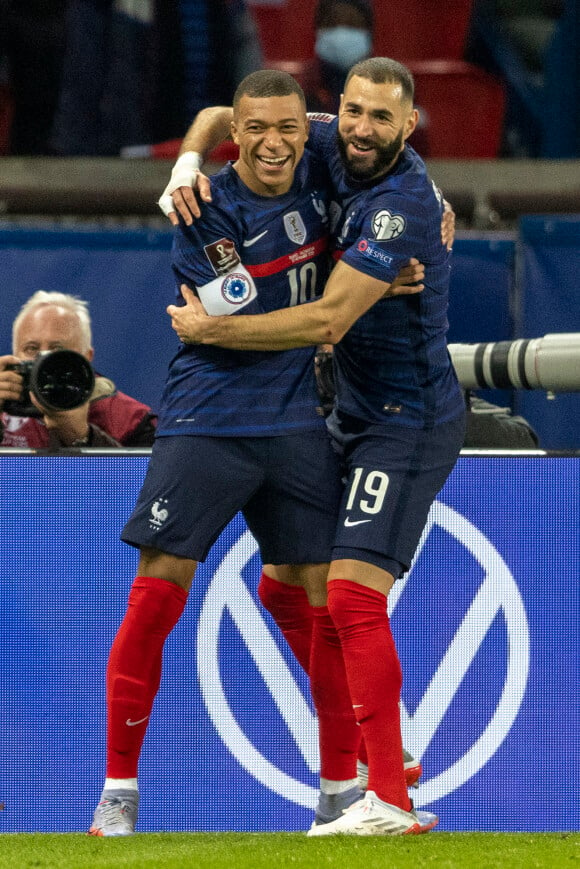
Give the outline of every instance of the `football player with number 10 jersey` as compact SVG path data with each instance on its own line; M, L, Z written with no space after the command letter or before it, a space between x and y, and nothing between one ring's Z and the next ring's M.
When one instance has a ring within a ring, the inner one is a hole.
M152 707L160 682L163 644L182 613L198 562L203 560L225 526L241 510L259 546L262 563L272 565L261 583L262 593L272 597L283 580L289 581L300 594L323 594L341 492L339 468L327 434L316 392L312 348L250 353L187 344L180 347L169 368L151 460L134 510L123 530L122 539L140 550L138 572L130 592L126 614L111 648L107 670L107 757L105 785L89 832L96 836L122 836L134 834L139 802L137 766ZM216 179L215 199L195 226L177 228L172 261L178 281L194 286L209 311L235 317L242 311L261 313L286 305L299 305L320 296L328 270L329 194L324 172L315 159L301 161L308 132L303 94L291 76L264 71L242 84L236 104L236 122L244 142L239 160Z

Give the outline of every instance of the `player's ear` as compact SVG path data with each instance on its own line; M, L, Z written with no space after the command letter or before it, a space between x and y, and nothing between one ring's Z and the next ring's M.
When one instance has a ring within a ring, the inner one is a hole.
M233 119L230 123L230 134L232 139L235 144L240 145L239 137L236 125Z
M417 109L413 108L410 112L405 121L404 128L404 141L412 134L416 127L418 123L419 119L419 113Z

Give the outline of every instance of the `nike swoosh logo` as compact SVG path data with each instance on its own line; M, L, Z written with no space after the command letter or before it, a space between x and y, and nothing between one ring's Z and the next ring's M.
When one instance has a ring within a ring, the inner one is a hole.
M269 232L266 230L258 235L250 239L245 239L242 243L244 247L249 247L253 245Z
M344 526L347 527L352 527L358 525L367 523L372 521L371 519L367 520L357 520L353 521L351 520L347 517L344 521Z
M135 726L144 722L148 719L149 716L145 716L145 717L137 721L131 721L131 719L127 719L125 723L126 723L126 726L131 727Z

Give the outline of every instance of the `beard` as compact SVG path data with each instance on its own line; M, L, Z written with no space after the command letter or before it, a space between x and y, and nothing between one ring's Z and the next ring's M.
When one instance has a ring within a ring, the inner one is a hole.
M337 142L341 159L350 176L357 181L365 181L386 174L402 149L403 143L403 128L389 144L380 146L372 142L376 155L374 161L370 164L359 157L348 157L347 148L338 130L337 135ZM359 140L359 144L367 144Z

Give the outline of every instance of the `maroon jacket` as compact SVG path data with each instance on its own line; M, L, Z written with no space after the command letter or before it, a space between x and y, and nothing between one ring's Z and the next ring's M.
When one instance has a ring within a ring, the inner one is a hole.
M90 430L88 446L121 447L151 446L153 442L157 417L148 406L116 390L112 382L97 376L97 387L90 405L88 419ZM5 447L38 448L58 449L62 447L55 435L48 432L42 419L26 417L16 417L1 413L0 418L0 446Z

